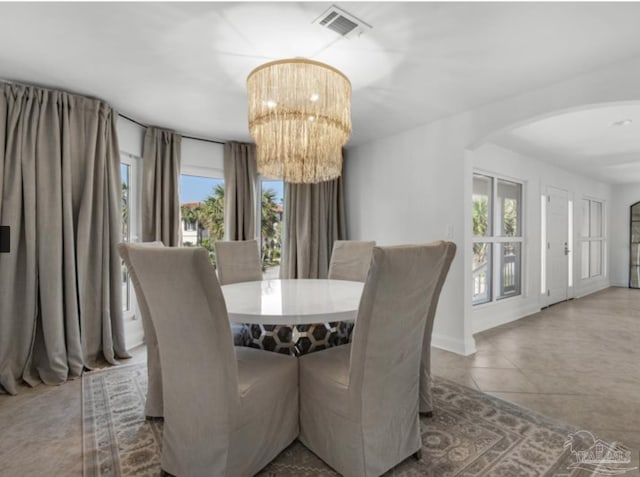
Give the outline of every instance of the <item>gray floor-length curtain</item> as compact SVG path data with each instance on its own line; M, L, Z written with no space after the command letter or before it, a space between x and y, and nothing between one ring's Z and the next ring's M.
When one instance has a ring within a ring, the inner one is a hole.
M145 136L143 154L142 220L142 238L143 242L162 241L165 246L178 246L181 242L180 205L179 196L179 180L181 156L181 136L173 132L159 129L154 127L148 127Z
M255 145L235 142L230 142L224 144L224 167L225 189L224 214L225 240L251 240L257 238L256 231L256 191L257 173Z
M326 278L334 240L346 239L346 228L343 192L343 181L341 177L335 180L312 184L285 184L285 191L283 241L283 249L280 273L281 278Z
M102 101L52 90L21 85L0 83L0 224L11 226L11 253L0 255L0 392L17 393L17 382L57 384L82 374L84 367L104 359L113 364L118 357L128 357L125 347L122 315L120 259L116 249L120 236L121 219L119 150L116 131L116 113Z

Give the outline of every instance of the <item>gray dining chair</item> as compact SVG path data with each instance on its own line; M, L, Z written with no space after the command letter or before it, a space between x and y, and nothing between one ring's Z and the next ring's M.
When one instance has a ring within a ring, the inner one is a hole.
M145 406L145 417L151 418L163 417L162 377L157 338L151 318L149 308L141 291L137 275L135 271L131 265L126 244L122 243L117 245L119 252L126 266L135 291L137 301L141 316L141 320L147 349L147 372L148 376L147 395ZM161 241L155 241L153 242L139 243L138 247L150 247L154 248L165 247Z
M257 240L247 240L245 241L216 241L214 245L218 278L221 285L250 281L257 281L262 280L262 270L259 250Z
M328 276L329 279L365 282L369 271L375 241L336 240L334 243L329 267ZM340 344L348 343L351 339L353 328L353 322L341 322L338 324L335 341Z
M443 242L445 248L445 252L442 259L443 263L439 268L439 273L433 296L428 309L422 348L422 356L420 370L420 413L424 414L429 417L433 415L433 402L431 390L432 383L431 368L431 344L434 321L440 294L456 252L456 244L452 242Z
M373 249L375 245L375 241L336 240L334 243L329 266L328 277L330 279L347 280L365 282L369 270Z
M215 241L214 246L216 258L216 264L218 279L221 285L233 284L233 283L262 280L262 270L260 257L257 240L247 240L245 241ZM231 327L234 338L234 344L238 346L246 345L249 338L245 335L249 333L241 323L231 323Z
M300 357L300 439L302 443L338 472L348 476L379 476L413 454L418 455L422 447L419 418L419 372L422 354L422 345L428 310L434 297L447 248L444 242L432 244L374 248L370 271L365 283L351 343Z
M164 472L179 476L248 476L256 474L294 440L298 433L298 367L296 358L251 348L234 347L223 294L206 250L201 248L146 248L135 245L125 245L131 266L138 278L139 285L148 305L158 340L162 370L164 407L164 419L161 467Z

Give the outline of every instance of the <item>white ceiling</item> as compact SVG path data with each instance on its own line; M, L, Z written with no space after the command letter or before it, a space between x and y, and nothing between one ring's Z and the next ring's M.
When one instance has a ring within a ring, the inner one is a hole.
M225 140L250 140L248 132L245 81L250 70L269 60L300 56L326 62L343 71L352 80L353 135L348 145L354 145L549 84L640 55L640 3L516 2L337 2L339 6L373 26L361 37L349 40L311 23L332 4L327 2L190 3L146 2L0 3L0 75L2 79L59 88L103 98L122 113L141 122L174 129L186 135ZM551 147L546 131L552 138L561 135L561 130L541 127L534 132L521 132L521 139Z
M569 112L527 124L496 136L492 142L571 171L575 171L601 181L613 183L640 183L640 102ZM632 120L631 124L619 124L628 119Z

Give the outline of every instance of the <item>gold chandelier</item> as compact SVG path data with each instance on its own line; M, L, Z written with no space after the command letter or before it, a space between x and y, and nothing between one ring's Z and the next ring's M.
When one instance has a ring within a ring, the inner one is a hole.
M346 76L332 66L306 59L287 59L266 63L253 70L247 78L249 113L249 130L256 143L258 173L267 178L281 178L290 183L314 183L334 179L340 176L342 168L342 148L349 138L351 131L351 117L350 108L351 84Z

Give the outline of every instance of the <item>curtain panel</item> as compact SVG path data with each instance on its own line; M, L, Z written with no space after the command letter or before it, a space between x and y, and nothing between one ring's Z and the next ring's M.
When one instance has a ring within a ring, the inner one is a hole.
M142 222L142 242L162 241L165 246L177 246L181 244L181 227L179 193L179 180L181 156L181 136L173 132L159 129L154 127L148 127L145 136L143 152Z
M121 297L121 263L116 248L120 235L121 220L119 150L116 131L116 113L103 101L57 91L21 85L0 83L0 223L11 227L11 253L0 255L0 392L17 393L16 384L22 379L30 385L39 383L56 384L81 375L85 366L90 368L101 359L116 364L116 358L129 357L125 349Z
M346 239L346 225L344 208L343 179L340 177L334 180L313 184L285 184L285 194L283 236L283 252L280 273L281 278L327 278L329 263L334 240Z
M224 214L225 234L225 240L251 240L257 238L256 229L256 189L257 177L256 150L255 145L251 144L232 142L227 142L224 147L224 167L225 189Z

